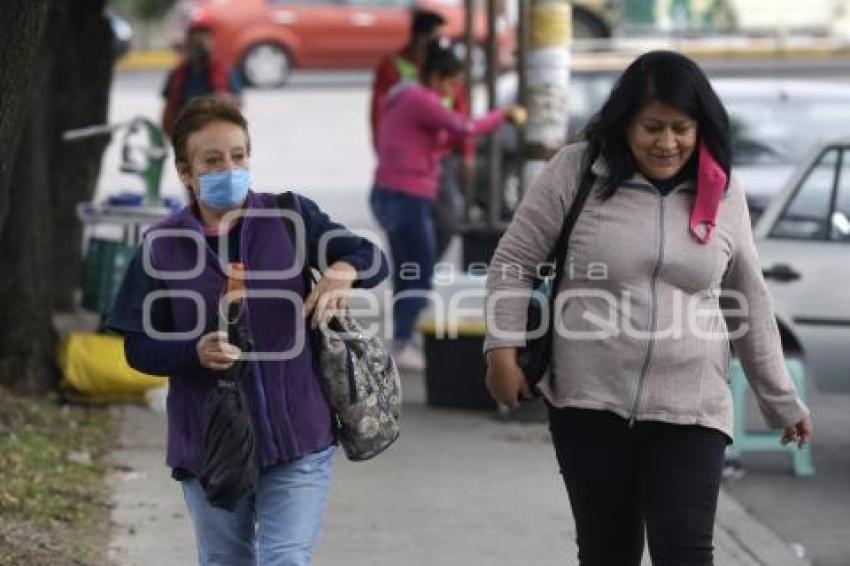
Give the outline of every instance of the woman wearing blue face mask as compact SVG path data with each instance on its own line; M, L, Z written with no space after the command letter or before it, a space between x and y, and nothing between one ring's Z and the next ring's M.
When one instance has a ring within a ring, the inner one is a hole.
M387 275L386 259L376 247L330 220L312 200L296 194L295 203L304 224L295 226L294 241L281 218L276 194L253 192L249 168L250 142L246 121L239 111L217 99L205 98L191 102L176 119L172 137L178 174L192 196L190 205L146 232L145 242L130 265L106 326L124 335L128 364L144 373L169 376L167 465L181 484L196 536L200 564L242 565L265 564L309 565L319 531L332 470L334 441L331 411L322 392L309 340L298 339L307 336L308 325L318 326L346 304L346 292L354 285L372 287ZM246 362L247 372L239 379L254 429L256 463L260 474L253 491L241 498L232 511L210 505L199 479L204 465L204 406L221 372L233 366L240 352L219 329L221 299L236 279L247 293L238 316L250 334L258 360ZM299 256L324 275L309 295L302 279ZM336 233L322 245L324 257L318 257L320 239L332 229Z

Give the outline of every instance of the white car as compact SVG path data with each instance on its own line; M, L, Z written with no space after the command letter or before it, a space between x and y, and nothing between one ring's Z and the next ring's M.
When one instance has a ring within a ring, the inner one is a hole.
M733 170L747 192L747 200L755 220L779 193L811 151L822 144L850 132L850 84L818 80L794 79L766 79L719 78L711 80L730 115L734 161Z
M785 188L765 211L755 228L755 235L764 274L772 293L785 349L802 353L810 377L819 391L850 393L850 138L821 144L798 169Z

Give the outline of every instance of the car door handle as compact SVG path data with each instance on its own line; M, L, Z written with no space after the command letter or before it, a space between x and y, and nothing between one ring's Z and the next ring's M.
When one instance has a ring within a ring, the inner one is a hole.
M357 12L352 15L351 19L352 23L356 26L363 27L370 27L374 25L376 20L375 16L369 13L365 12Z
M801 277L800 273L796 271L787 264L776 264L771 267L763 270L763 277L766 279L772 279L781 282L788 282L800 279Z
M274 13L274 19L277 23L287 25L295 24L298 19L297 15L293 12L287 11L278 11Z

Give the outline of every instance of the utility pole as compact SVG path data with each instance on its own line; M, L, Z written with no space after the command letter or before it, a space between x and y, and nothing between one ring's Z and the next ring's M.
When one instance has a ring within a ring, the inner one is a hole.
M528 27L528 47L525 51L524 74L526 103L528 108L528 121L525 132L525 162L523 170L523 187L527 190L546 163L566 142L569 96L568 91L571 59L572 19L570 0L528 0L530 4Z
M490 182L488 204L488 222L491 227L495 227L500 223L503 204L503 196L500 137L497 130L490 134L488 142L489 158L489 176ZM487 0L486 4L487 14L487 33L486 50L487 58L486 75L487 97L489 110L494 110L497 106L498 55L497 50L497 20L496 13L497 5L495 0Z
M464 0L464 41L465 45L464 76L467 98L471 106L473 98L474 77L473 74L473 54L475 47L475 42L473 30L474 22L474 14L475 4L474 0ZM472 178L467 178L463 187L463 192L465 197L464 216L464 221L468 223L471 219L470 212L476 202L474 173Z

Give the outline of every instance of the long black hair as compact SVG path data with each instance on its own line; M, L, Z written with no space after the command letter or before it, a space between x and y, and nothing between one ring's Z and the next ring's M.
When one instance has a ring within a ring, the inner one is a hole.
M430 37L437 29L446 24L445 18L441 15L430 10L415 8L412 12L410 31L410 39L411 41L420 36L425 36Z
M609 177L603 181L602 198L607 199L614 195L621 183L634 173L635 163L628 144L627 132L635 117L646 103L656 101L672 107L697 121L699 141L704 143L729 178L731 163L731 150L729 118L726 111L703 71L689 58L676 52L659 50L645 53L632 62L616 82L608 98L597 114L592 117L581 136L588 142L588 149L584 156L583 173L588 174L594 161L601 155L605 160L609 171ZM697 150L691 160L697 160Z
M457 76L463 71L463 64L455 54L451 48L445 46L438 40L432 40L427 47L427 53L420 70L420 76L424 82L435 76L439 78L449 78Z

